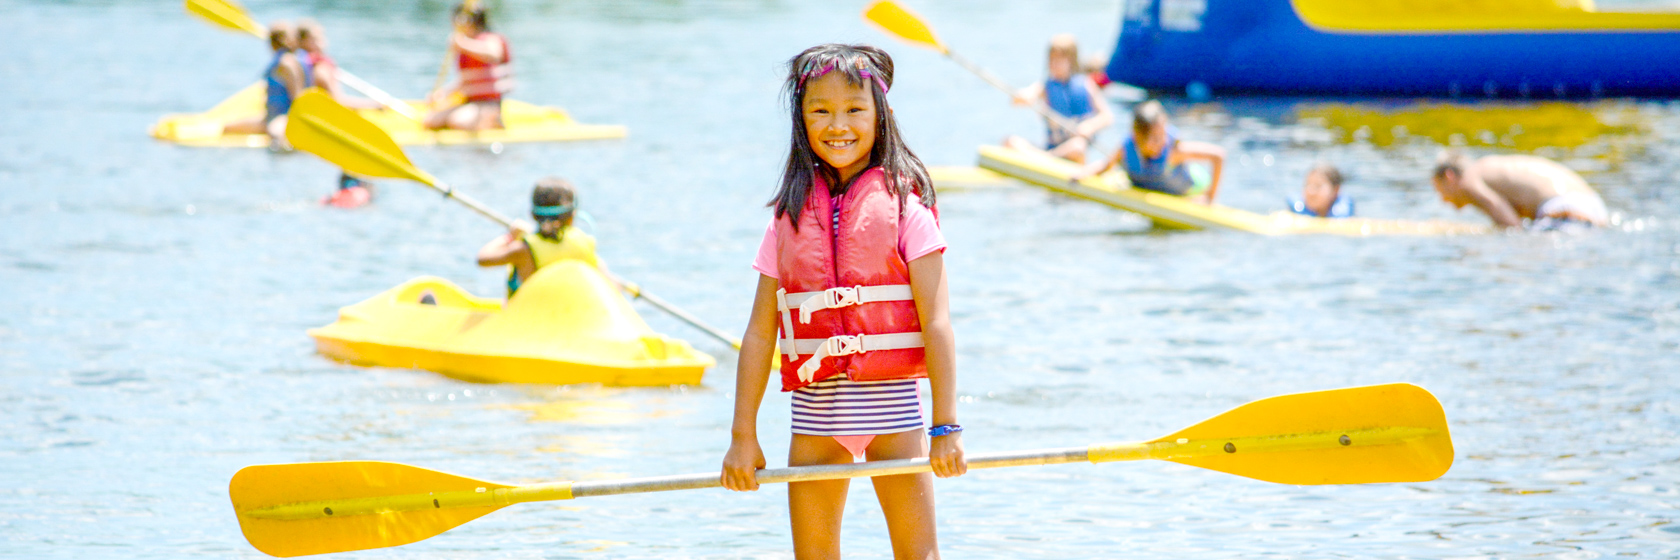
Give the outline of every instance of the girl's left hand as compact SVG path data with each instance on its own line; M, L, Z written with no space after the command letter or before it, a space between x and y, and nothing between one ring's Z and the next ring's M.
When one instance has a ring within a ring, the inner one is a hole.
M961 440L961 432L932 438L929 458L935 475L941 478L949 478L965 474L967 470L967 465Z

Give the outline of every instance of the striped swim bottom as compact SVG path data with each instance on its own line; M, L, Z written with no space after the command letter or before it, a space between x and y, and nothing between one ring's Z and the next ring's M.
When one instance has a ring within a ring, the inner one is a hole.
M792 395L792 433L819 436L863 436L898 433L922 428L923 424L917 379L854 382L842 376L835 376L794 391Z

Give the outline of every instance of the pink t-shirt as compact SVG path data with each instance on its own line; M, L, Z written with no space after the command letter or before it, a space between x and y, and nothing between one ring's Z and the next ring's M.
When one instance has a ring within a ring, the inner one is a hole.
M947 247L947 243L931 211L913 198L905 206L905 213L900 222L898 241L898 250L907 263L937 251L943 252ZM776 251L775 220L773 217L766 229L763 240L752 265L753 269L772 278L779 278Z

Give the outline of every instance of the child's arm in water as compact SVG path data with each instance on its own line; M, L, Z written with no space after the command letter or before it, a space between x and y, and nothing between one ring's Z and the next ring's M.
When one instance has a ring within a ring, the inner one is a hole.
M1522 224L1520 215L1513 205L1503 196L1493 190L1488 184L1478 166L1473 165L1464 171L1459 182L1460 187L1474 205L1481 209L1499 228L1520 228Z
M1188 161L1204 161L1209 162L1212 168L1212 175L1208 190L1203 195L1208 203L1212 202L1215 198L1222 179L1222 170L1225 153L1222 147L1212 143L1180 140L1176 142L1173 148L1173 165L1178 165Z
M743 336L737 367L737 381L731 443L723 463L722 482L727 489L738 491L758 490L755 470L764 468L767 464L757 437L757 416L771 373L771 356L775 351L777 324L776 293L780 285L776 279L761 274L747 328Z
M958 424L955 407L956 399L956 379L954 334L950 324L948 306L948 289L941 252L935 251L909 263L910 282L924 338L926 363L932 398L932 422L934 426ZM963 475L967 469L960 432L931 439L929 457L935 474L942 478Z

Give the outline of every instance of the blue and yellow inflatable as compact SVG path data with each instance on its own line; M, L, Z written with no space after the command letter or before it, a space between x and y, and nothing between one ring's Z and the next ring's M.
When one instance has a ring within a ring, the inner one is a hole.
M1155 90L1306 94L1518 98L1570 98L1616 96L1671 97L1680 95L1680 13L1599 12L1590 0L1125 0L1117 47L1107 69L1110 79Z

